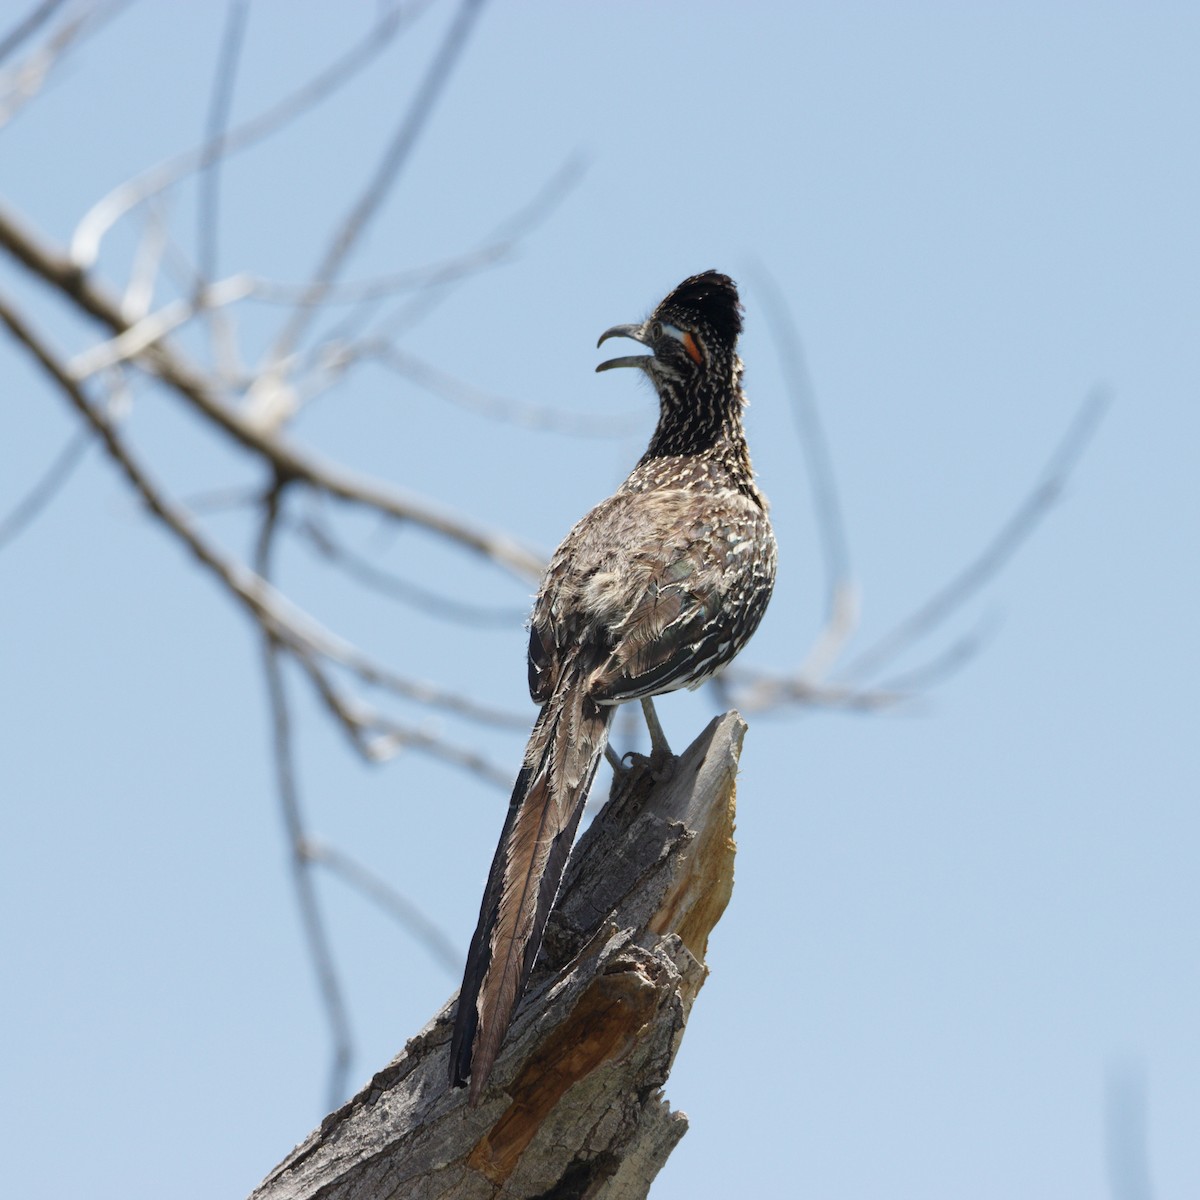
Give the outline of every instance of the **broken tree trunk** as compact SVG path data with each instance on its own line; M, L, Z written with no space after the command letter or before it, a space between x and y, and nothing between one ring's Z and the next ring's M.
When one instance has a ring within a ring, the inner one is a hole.
M534 973L480 1106L469 1108L465 1090L449 1089L447 1058L453 999L357 1096L331 1115L265 1179L250 1200L401 1200L545 1197L629 1200L643 1196L688 1124L684 1114L672 1111L661 1094L695 996L705 980L707 938L728 902L732 887L735 777L745 723L733 712L714 720L679 759L670 778L657 783L640 767L615 782L612 795L574 849Z

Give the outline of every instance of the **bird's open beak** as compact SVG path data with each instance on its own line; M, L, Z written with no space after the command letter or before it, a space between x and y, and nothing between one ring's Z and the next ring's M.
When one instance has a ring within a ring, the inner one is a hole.
M636 324L625 324L611 327L602 334L597 343L598 348L605 340L614 337L627 337L645 345L646 339L644 326ZM619 367L633 367L646 368L653 359L653 355L631 355L604 361L595 368L597 372Z

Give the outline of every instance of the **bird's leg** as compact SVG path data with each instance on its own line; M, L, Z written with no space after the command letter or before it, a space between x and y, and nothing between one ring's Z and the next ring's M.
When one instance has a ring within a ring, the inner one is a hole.
M669 777L673 769L675 758L669 746L650 697L643 697L641 702L651 744L651 753L649 757L649 767L655 778L659 780Z
M637 787L642 783L653 784L666 782L672 777L677 759L670 748L650 698L642 698L641 702L651 744L651 751L648 756L631 750L620 756L610 748L606 748L606 755L613 768L614 776L614 795L617 789L627 790Z
M605 757L616 776L621 776L629 769L610 743L606 745L604 753Z
M651 761L658 765L674 757L671 751L653 705L652 698L648 697L642 697L641 702L651 742Z

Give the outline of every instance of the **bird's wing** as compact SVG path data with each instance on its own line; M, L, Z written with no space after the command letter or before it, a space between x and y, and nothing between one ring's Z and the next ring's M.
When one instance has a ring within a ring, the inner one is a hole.
M613 704L697 684L730 659L757 625L770 593L744 587L748 554L753 573L771 578L774 564L764 557L757 523L767 521L760 508L738 496L697 506L693 493L663 490L652 495L618 494L599 506L569 535L553 559L534 610L530 639L530 687L537 701L554 689L559 666L576 647L585 646L595 667L588 681L588 693L599 703Z

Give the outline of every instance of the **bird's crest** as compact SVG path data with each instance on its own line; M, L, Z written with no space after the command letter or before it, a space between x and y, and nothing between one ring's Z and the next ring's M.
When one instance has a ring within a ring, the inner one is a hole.
M655 311L655 316L661 320L686 328L693 327L706 328L713 333L726 348L732 350L742 329L741 306L736 286L731 278L723 274L710 270L686 279L668 294Z

